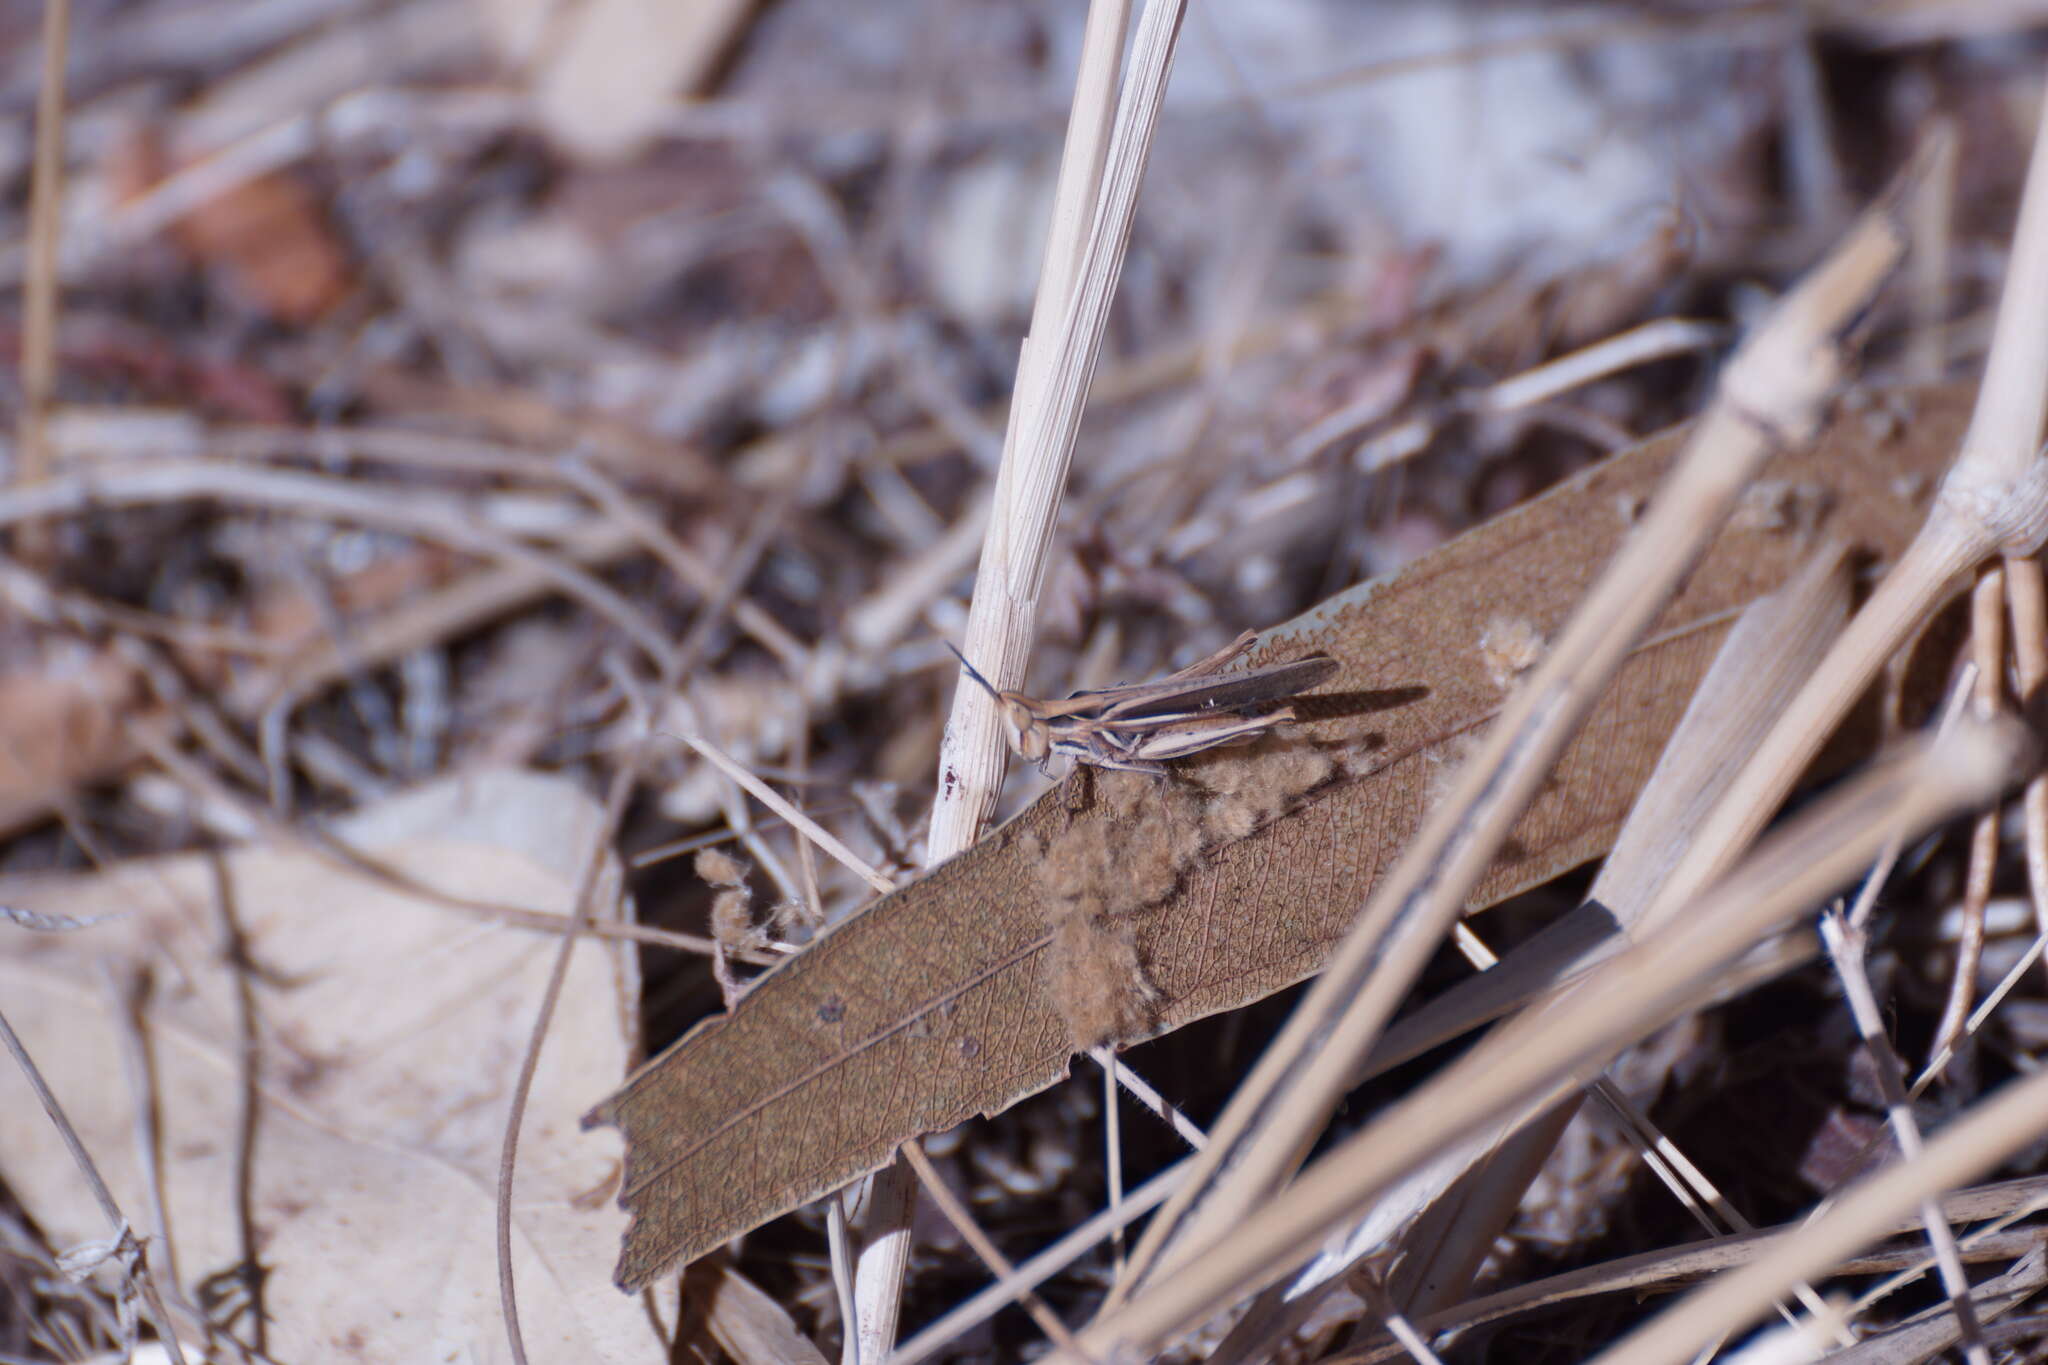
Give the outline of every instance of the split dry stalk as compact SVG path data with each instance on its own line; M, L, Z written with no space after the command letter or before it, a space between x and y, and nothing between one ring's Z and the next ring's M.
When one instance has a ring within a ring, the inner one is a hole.
M1040 593L1080 417L1134 218L1136 193L1147 160L1184 7L1180 0L1148 0L1138 29L1109 144L1099 149L1092 137L1063 160L1053 242L1049 246L1031 333L1026 339L1008 434L963 644L964 651L998 689L1019 690L1025 680ZM974 841L992 815L1005 767L1006 743L996 708L962 678L942 743L938 794L934 802L931 843L946 856ZM1054 264L1073 222L1069 216L1085 214L1089 222L1070 264ZM1085 157L1101 167L1093 173L1066 164ZM1114 17L1106 15L1100 27L1106 47ZM1070 197L1087 189L1092 181L1101 187L1085 199ZM1081 91L1077 91L1075 124L1082 122ZM1105 98L1106 87L1088 92L1091 100Z
M1458 782L1375 890L1344 943L1215 1127L1197 1177L1146 1230L1130 1280L1141 1287L1234 1231L1295 1172L1356 1067L1450 926L1572 733L1630 647L1694 563L1756 467L1788 442L1811 438L1844 371L1843 336L1899 261L1904 245L1887 206L1867 213L1832 256L1789 296L1730 363L1718 395L1643 521L1579 608L1550 653L1512 697Z
M1024 342L964 645L999 688L1015 689L1024 681L1036 619L1036 598L1050 555L1052 531L1084 399L1129 236L1135 201L1170 66L1184 0L1150 0L1120 98L1118 74L1130 12L1129 0L1091 0L1031 329ZM927 865L935 865L969 847L980 836L1000 793L1007 749L995 702L962 677L942 739L938 781L927 845ZM882 1360L893 1349L909 1252L915 1180L901 1160L870 1178L855 1289L857 1321L848 1328L845 1356L849 1365Z
M1595 989L1575 991L1536 1018L1518 1020L1347 1139L1230 1231L1081 1333L1082 1346L1097 1358L1151 1351L1285 1273L1305 1251L1361 1211L1403 1174L1439 1157L1487 1124L1553 1104L1626 1046L1713 993L1716 972L1759 939L1802 915L1814 902L1856 876L1891 838L1919 831L1989 798L2015 776L2014 755L2026 752L2027 736L2013 725L1968 722L1845 785L1771 838L1694 907L1615 960ZM1773 1280L1764 1303L1783 1289Z

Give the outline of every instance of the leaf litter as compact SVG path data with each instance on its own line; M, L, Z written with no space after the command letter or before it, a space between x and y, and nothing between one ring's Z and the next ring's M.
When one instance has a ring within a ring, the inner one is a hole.
M23 535L5 566L0 666L0 815L8 869L145 871L184 908L68 882L64 910L24 898L0 948L54 963L97 1042L67 1086L111 1165L135 1142L112 1115L134 1099L98 958L149 970L170 1095L189 1082L221 1118L208 1142L232 1148L232 1011L210 879L195 862L124 862L230 840L229 877L342 923L394 896L283 836L445 776L524 764L596 789L639 737L618 661L702 633L706 651L674 714L766 780L892 881L922 865L947 637L957 639L1047 196L1076 29L1029 7L963 19L948 6L704 5L667 45L616 60L621 4L549 14L520 0L416 0L398 7L148 0L73 25L62 306L45 446L70 509L52 520L6 504ZM649 952L647 991L617 998L619 1052L551 1037L606 1078L723 1007L783 1029L696 1092L710 1104L768 1084L798 1042L813 1066L935 990L904 1040L937 1060L922 1074L895 1054L776 1150L714 1176L740 1193L822 1187L842 1117L869 1165L898 1137L1004 1105L1061 1077L1079 1043L1155 1038L1132 1059L1198 1113L1222 1102L1274 1007L1202 1023L1310 972L1382 856L1442 793L1483 717L1542 648L1606 541L1564 527L1553 550L1444 574L1446 596L1366 589L1299 617L1332 589L1395 568L1696 407L1715 348L1744 320L1751 279L1778 286L1937 110L1963 129L1951 234L1900 357L1879 346L1883 383L1980 346L1986 262L2002 259L2033 77L2018 11L1960 43L1951 18L1816 10L1818 44L1774 12L1633 14L1619 29L1540 9L1289 4L1190 20L1029 656L1038 694L1155 675L1258 623L1279 657L1348 639L1358 714L1321 710L1255 753L1186 765L1185 782L1060 788L975 852L882 905L953 908L888 936L861 927L869 883L809 855L683 746L659 742L619 837L641 906L705 953ZM1745 499L1730 579L1704 573L1629 695L1655 704L1602 714L1569 754L1482 899L1521 890L1598 851L1724 620L1820 534L1883 548L1935 484L1930 449L1949 403L1847 394L1854 449L1912 456L1848 491L1809 474L1776 475ZM1091 1093L1072 1085L940 1138L938 1162L1014 1256L1102 1195ZM394 998L301 1024L293 1010L377 955L337 931L278 980L252 939L254 1000L294 1027L261 1062L358 1100L372 1065L405 1052L419 974L388 960ZM840 1331L812 1229L797 1221L691 1268L715 1341L736 1358L791 1358ZM496 1038L427 980L419 987L495 1069L429 1084L401 1147L483 1149L482 1095L519 1045L531 1000L470 973L467 954L530 984L532 932L444 911L432 961L500 1008ZM1867 1116L1831 1033L1758 1056L1743 1028L1807 1039L1785 992L1744 999L1670 1087L1696 1113L1811 1092L1842 1132ZM259 1189L310 1152L441 1198L281 1083L252 1153ZM1957 956L1906 907L1981 903L1940 851L1896 898L1903 1018ZM1490 1274L1595 1251L1592 1230L1623 1223L1620 1170L1558 1175L1572 1226L1518 1242ZM572 1122L607 1085L549 1088L533 1110L521 1186L616 1147ZM1649 323L1664 349L1514 401L1562 350ZM25 278L30 147L0 131L0 266ZM9 1128L0 1176L56 1244L107 1235L40 1211L70 1177L16 1161ZM179 1206L170 1234L188 1300L239 1254ZM27 12L0 20L9 108L30 108L38 70ZM2031 1056L2025 984L1990 1021L1989 1068ZM911 1280L913 1318L950 1297L962 1253L936 1241ZM1374 1312L1362 1298L1287 1344L1309 1356L1346 1349ZM1643 489L1596 478L1579 526L1627 526ZM1818 1163L1766 1150L1752 1159L1769 1210ZM700 879L640 854L704 839L736 856ZM1099 1299L1106 1258L1062 1282L1070 1322ZM994 972L985 1009L930 983L964 969ZM1139 1177L1175 1150L1131 1125L1125 1159ZM1028 1338L1002 1324L959 1349L1014 1359ZM1770 1119L1708 1134L1712 1152L1791 1129ZM1522 926L1569 893L1537 889L1493 918ZM592 1014L585 944L566 1028L584 1035ZM847 986L826 968L868 936L876 955ZM554 1288L538 1287L528 1332L552 1330ZM294 1295L314 1272L294 1264L259 1257ZM1013 772L1004 809L1029 807L1038 779ZM1574 1325L1596 1337L1624 1311L1597 1304ZM27 359L41 342L7 326L0 356ZM1557 1352L1543 1324L1497 1348ZM1993 930L1985 974L2020 951ZM542 882L492 893L531 910ZM540 821L533 848L575 843Z
M307 851L259 846L135 862L101 874L12 880L4 894L30 914L107 922L60 939L10 934L0 953L8 1017L50 1074L66 1110L135 1217L159 1198L170 1241L154 1251L188 1283L232 1278L253 1250L271 1351L279 1357L406 1361L452 1351L475 1360L504 1359L489 1196L518 1041L505 1022L526 1012L557 940L524 929L486 924ZM542 1058L516 1208L527 1334L537 1347L613 1363L665 1358L642 1306L602 1286L620 1220L608 1196L618 1156L559 1120L599 1094L630 1056L637 968L628 950L590 940L578 948L569 990ZM506 773L454 779L366 809L336 826L335 835L368 857L445 895L563 914L597 811L572 785L537 775ZM87 1240L99 1223L48 1123L11 1071L0 1083L0 1145L28 1213L60 1245ZM134 1135L146 1112L158 1128L154 1175L136 1168ZM234 1137L245 1084L259 1097L252 1151ZM130 1032L149 1061L148 1089L136 1092L123 1041Z

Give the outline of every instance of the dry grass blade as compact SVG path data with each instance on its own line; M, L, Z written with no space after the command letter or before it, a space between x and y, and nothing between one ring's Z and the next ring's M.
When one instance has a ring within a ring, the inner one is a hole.
M1545 1106L1628 1043L1697 1001L1721 965L1858 873L1892 836L1924 828L1987 799L2015 777L2013 755L2026 751L2026 737L2009 726L1972 723L1846 785L1774 836L1682 919L1608 965L1597 977L1471 1052L1338 1146L1231 1232L1093 1324L1081 1336L1083 1347L1100 1358L1120 1351L1149 1352L1278 1277L1305 1252L1406 1172L1439 1157L1491 1119Z
M1549 655L1522 685L1447 797L1376 890L1328 968L1217 1123L1197 1178L1146 1231L1129 1284L1141 1285L1223 1236L1286 1180L1306 1154L1357 1064L1453 920L1609 676L1696 559L1756 466L1786 443L1810 439L1843 372L1843 336L1899 261L1904 245L1888 205L1874 209L1740 351L1723 376L1718 397L1646 517L1583 603Z
M1586 1296L1641 1293L1735 1269L1752 1262L1797 1223L1646 1252L1555 1275L1470 1300L1422 1319L1422 1326L1432 1334L1453 1333L1538 1312ZM1953 1224L1992 1218L1990 1228L1973 1231L1962 1245L1971 1263L2005 1263L2039 1248L2038 1234L2009 1225L2034 1213L2048 1196L2039 1178L2028 1178L1959 1191L1939 1200L1943 1215ZM1922 1275L1929 1262L1923 1244L1892 1243L1837 1263L1834 1272L1847 1275L1893 1274L1893 1284ZM1347 1365L1367 1365L1400 1358L1400 1346L1387 1343L1344 1358ZM1917 1210L1894 1220L1885 1233L1894 1237L1920 1228ZM1859 1301L1857 1308L1875 1298L1875 1292Z

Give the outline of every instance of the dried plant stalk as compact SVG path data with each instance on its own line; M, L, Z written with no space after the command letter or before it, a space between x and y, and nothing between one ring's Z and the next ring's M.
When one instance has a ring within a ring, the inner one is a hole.
M1692 702L1588 895L1591 902L1611 909L1625 935L1684 845L1686 832L1727 783L1779 707L1810 671L1848 616L1849 594L1843 546L1828 546L1787 588L1751 608L1731 634ZM1448 1218L1425 1217L1401 1239L1407 1253L1392 1284L1395 1300L1410 1313L1432 1312L1467 1290L1472 1275L1513 1214L1533 1174L1548 1156L1577 1106L1576 1099L1518 1133L1501 1135L1484 1163L1497 1172L1525 1172L1527 1177L1503 1179L1490 1186L1490 1198L1476 1195L1446 1202Z
M1089 201L1092 221L1076 265L1041 281L1041 299L1052 289L1056 329L1029 337L962 648L998 689L1017 690L1023 682L1052 535L1082 410L1134 218L1135 201L1160 109L1184 8L1183 0L1149 0L1139 25L1097 196ZM931 837L934 862L971 844L992 814L1005 763L1005 740L995 705L963 678L942 741ZM1075 210L1056 206L1056 223Z
M1599 977L1599 988L1574 991L1557 1005L1502 1031L1338 1146L1236 1227L1081 1333L1082 1347L1098 1359L1149 1353L1251 1291L1264 1286L1407 1171L1425 1164L1502 1115L1533 1112L1554 1102L1617 1052L1710 992L1720 966L1860 872L1890 839L1924 829L1991 797L2016 775L2016 756L2028 752L2025 733L2011 724L1970 722L1853 781L1816 805L1767 842L1686 915L1613 962Z
M1668 743L1588 897L1561 933L1587 923L1603 935L1568 961L1546 953L1533 964L1538 971L1581 973L1626 946L1626 925L1683 846L1683 832L1726 784L1772 715L1814 665L1849 613L1845 545L1825 546L1785 588L1749 607L1727 638ZM1505 1124L1477 1145L1476 1160L1446 1159L1416 1173L1377 1201L1373 1212L1345 1237L1342 1247L1322 1254L1291 1281L1267 1289L1211 1357L1215 1365L1258 1358L1313 1311L1329 1287L1398 1232L1401 1250L1385 1287L1391 1302L1406 1314L1428 1314L1460 1298L1582 1101L1575 1095L1516 1130ZM1518 979L1521 950L1405 1020L1373 1054L1377 1071L1508 1012L1562 978Z
M1225 1111L1194 1178L1148 1228L1128 1284L1141 1287L1232 1232L1296 1170L1366 1051L1457 914L1582 717L1630 646L1696 559L1753 470L1788 441L1810 439L1843 372L1843 335L1901 259L1904 241L1888 205L1881 205L1787 298L1730 363L1715 402L1648 514L1581 606L1551 653L1518 690L1456 785L1376 890L1323 975Z
M1701 828L1645 919L1656 924L1690 901L1762 828L1851 705L1896 651L1955 590L1963 576L1994 555L2031 556L2048 540L2048 462L2035 456L2044 410L2048 408L2048 119L2043 119L2036 140L1993 344L1972 422L1921 532L1759 746L1755 756Z
M1128 237L1136 196L1178 31L1182 0L1153 0L1131 59L1132 78L1121 102L1117 98L1117 70L1129 17L1129 0L1092 0L1030 335L1025 342L966 634L966 645L1002 689L1021 684L1036 620L1036 596L1050 553L1051 534L1078 421ZM993 813L1006 761L1002 728L993 700L963 680L942 739L939 776L927 846L927 865L935 865L971 846ZM881 1360L894 1345L903 1278L907 1270L915 1176L899 1161L869 1181L865 1239L856 1270L857 1323L847 1336L849 1361ZM1114 153L1120 195L1103 193L1104 166Z

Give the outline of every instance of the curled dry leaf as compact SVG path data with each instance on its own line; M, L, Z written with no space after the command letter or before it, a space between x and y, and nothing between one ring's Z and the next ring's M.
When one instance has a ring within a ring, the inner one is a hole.
M623 1128L630 1146L622 1201L636 1216L617 1274L628 1288L886 1162L900 1141L1004 1108L1064 1076L1080 1034L1130 1041L1260 999L1315 972L1419 822L1436 788L1431 776L1495 715L1505 695L1487 624L1513 619L1539 640L1555 630L1615 548L1677 446L1667 435L1614 458L1416 562L1399 576L1353 588L1267 635L1254 666L1322 650L1343 666L1300 710L1298 735L1186 762L1164 792L1129 774L1084 774L1061 785L974 848L871 907L756 983L732 1014L708 1021L642 1069L592 1116ZM1735 526L1726 531L1622 671L1520 824L1473 903L1485 906L1604 853L1738 609L1779 585L1812 549L1806 536L1783 526ZM1914 420L1893 437L1877 437L1855 416L1834 424L1813 447L1775 462L1769 476L1826 490L1819 531L1882 556L1898 552L1922 518L1924 502L1904 492L1941 467L1962 427L1967 392L1941 388L1913 396ZM1055 969L1080 940L1115 944L1108 972L1063 982Z
M558 939L493 924L300 849L250 845L224 854L140 861L96 876L9 881L0 900L45 915L129 914L78 934L0 936L0 998L134 1224L155 1225L136 1155L139 1104L154 1099L163 1133L157 1154L178 1282L186 1293L243 1260L237 1217L243 991L257 1025L257 1104L249 1198L273 1359L411 1362L507 1358L496 1279L493 1190L509 1095ZM578 1133L574 1118L626 1064L637 983L633 953L591 940L579 944L542 1058L523 1134L514 1211L514 1253L524 1335L535 1360L665 1361L643 1306L609 1291L605 1273L622 1222L608 1198L619 1171L616 1148ZM565 914L601 815L571 783L504 772L440 784L363 812L337 833L386 868L449 895ZM18 1071L0 1067L0 1173L53 1243L73 1244L104 1233L104 1221ZM129 1025L101 962L118 982L153 981L137 1012L156 1094L137 1095L123 1056ZM237 973L224 949L229 918L239 931L247 966Z

